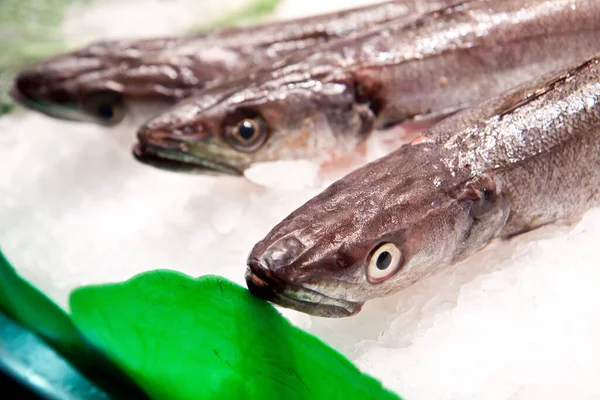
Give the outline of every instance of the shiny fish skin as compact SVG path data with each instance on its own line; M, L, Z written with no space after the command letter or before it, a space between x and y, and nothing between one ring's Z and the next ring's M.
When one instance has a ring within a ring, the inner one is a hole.
M277 61L284 55L308 48L331 40L354 35L364 29L397 17L415 13L434 5L445 4L447 0L403 0L384 2L372 5L304 18L241 28L229 28L191 36L134 40L118 40L93 43L85 48L47 60L24 70L16 79L12 93L17 102L54 117L111 125L118 124L130 108L136 108L142 121L210 83L247 70L251 66Z
M495 239L504 239L556 221L574 222L589 208L600 206L600 58L593 59L555 75L540 79L446 119L423 133L424 139L403 146L396 151L347 175L288 216L254 247L248 259L247 285L254 294L285 306L319 316L342 317L358 313L365 301L399 291L425 276L465 258ZM374 283L370 257L382 243L391 243L400 250L398 269L384 270L387 277Z
M218 169L240 174L253 163L286 159L310 158L334 151L347 152L357 147L372 131L412 119L435 121L551 71L555 71L600 50L600 2L596 0L470 0L448 6L414 18L397 19L351 39L341 39L319 47L317 52L280 67L254 74L236 83L215 88L185 100L143 126L139 131L134 153L139 160L151 163L161 160L181 167ZM245 118L256 122L256 139L249 144L230 134Z

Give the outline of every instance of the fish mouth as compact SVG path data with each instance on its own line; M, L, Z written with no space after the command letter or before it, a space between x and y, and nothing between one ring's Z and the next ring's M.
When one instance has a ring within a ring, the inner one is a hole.
M172 171L205 174L225 174L239 176L243 175L243 172L231 166L206 159L201 159L189 154L182 153L179 148L176 149L169 146L158 145L146 143L138 142L132 147L132 153L135 159L140 162L161 169Z
M75 122L95 122L92 118L88 117L77 110L76 106L60 105L54 103L41 100L37 100L25 94L19 89L17 83L10 88L9 94L15 103L34 111L38 112L50 117Z
M275 304L311 315L319 317L338 318L348 317L356 314L361 311L363 303L353 302L329 297L323 294L301 286L287 283L274 276L269 270L261 267L256 267L256 264L251 262L245 273L245 278L247 286L251 294Z
M53 117L57 117L58 112L54 109L57 107L53 107L44 102L36 100L26 95L19 89L17 84L14 84L11 88L9 92L10 97L12 98L14 102L29 109L40 112L46 115Z
M9 92L10 97L17 103L21 104L25 104L29 99L19 90L16 83L14 83Z

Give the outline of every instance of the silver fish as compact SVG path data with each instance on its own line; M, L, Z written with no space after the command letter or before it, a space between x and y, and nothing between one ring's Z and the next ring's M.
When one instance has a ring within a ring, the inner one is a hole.
M352 36L365 29L392 19L421 12L448 2L450 0L395 0L309 17L245 27L220 29L196 35L135 40L117 40L96 42L80 50L57 56L25 69L17 77L11 92L16 101L32 109L58 118L110 125L118 124L126 115L133 114L140 123L183 98L211 83L245 72L252 66L277 62L286 55L337 39Z
M433 272L462 260L496 239L504 239L558 221L576 221L587 210L600 204L600 55L583 63L554 75L539 79L444 120L395 152L349 174L306 203L281 222L254 247L248 259L247 284L252 293L281 305L319 316L344 317L360 312L363 302L399 291Z
M240 81L217 86L183 101L145 124L139 131L134 153L141 162L201 170L207 168L240 174L254 163L278 160L320 157L335 152L351 152L374 131L408 121L435 121L544 74L565 67L576 60L600 51L600 2L596 0L471 0L451 4L411 18L398 18L352 38L340 39L311 50L312 54L288 60L279 67L250 73Z

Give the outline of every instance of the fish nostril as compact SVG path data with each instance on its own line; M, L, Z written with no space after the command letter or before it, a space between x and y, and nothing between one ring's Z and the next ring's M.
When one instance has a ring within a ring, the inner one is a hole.
M138 134L141 132L146 133L157 130L163 129L169 125L168 121L166 121L164 117L160 116L161 117L155 117L151 118L143 123L138 129Z
M154 129L150 126L146 124L138 128L136 135L139 142L144 145L154 145L162 147L176 147L179 145L178 142L174 142L171 133L167 131Z

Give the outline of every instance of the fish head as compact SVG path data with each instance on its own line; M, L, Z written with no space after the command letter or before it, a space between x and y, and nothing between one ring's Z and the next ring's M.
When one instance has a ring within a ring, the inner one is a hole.
M240 174L254 163L315 157L342 146L353 148L362 137L372 129L374 116L368 105L357 103L353 84L341 81L330 81L326 82L308 77L304 74L287 74L277 79L262 81L258 78L244 79L245 84L226 82L220 86L208 88L179 103L160 115L148 121L138 132L138 143L135 147L134 153L139 160L151 163L168 160L179 165L186 164L191 168L208 168Z
M125 105L122 87L116 82L106 81L101 85L92 85L90 81L84 82L82 78L91 72L105 67L100 60L80 57L73 55L65 55L50 59L25 69L18 74L11 90L11 95L16 102L31 109L56 118L79 121L91 121L106 125L111 125L119 123L125 115Z
M469 173L452 172L432 143L415 146L405 145L395 152L355 171L338 181L295 211L270 231L264 239L256 244L249 255L245 281L253 294L280 305L317 316L344 317L358 313L365 301L395 293L480 245L498 231L508 214L492 180L468 184Z
M169 60L162 60L161 48L151 41L98 41L82 49L52 57L27 67L17 74L10 92L15 102L33 110L55 118L74 121L90 122L111 127L122 122L124 118L142 114L143 118L142 123L152 113L172 105L175 100L187 94L179 88L187 87L180 73L181 66L171 66Z

